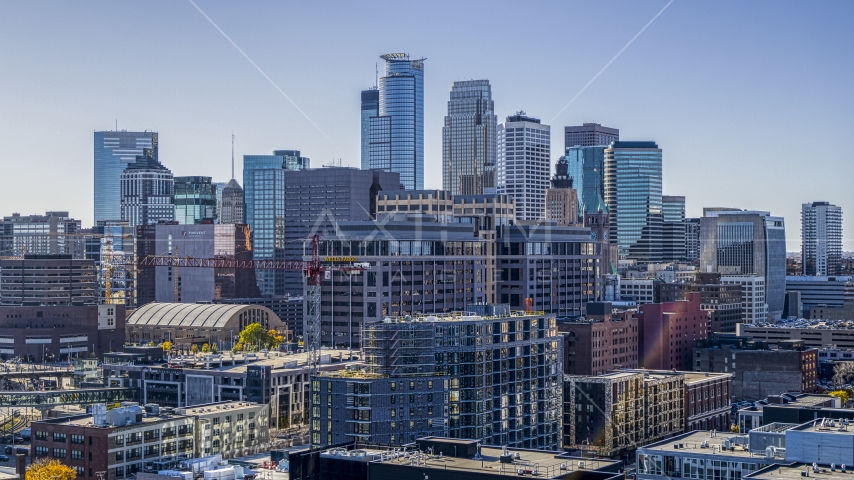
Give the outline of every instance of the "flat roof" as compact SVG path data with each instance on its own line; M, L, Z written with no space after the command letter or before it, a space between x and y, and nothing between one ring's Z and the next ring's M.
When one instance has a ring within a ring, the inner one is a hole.
M755 479L794 480L803 478L801 474L808 469L811 477L819 477L823 480L830 479L850 479L853 472L850 470L846 473L841 472L840 466L836 466L835 471L831 470L830 465L819 465L820 473L813 473L812 466L802 463L793 463L788 465L777 464L773 464L749 474L745 478Z
M210 368L205 368L205 362L204 357L173 358L170 363L160 362L153 364L142 364L130 366L140 368L170 368L170 365L183 365L179 368L189 371L214 371L236 373L245 373L248 366L270 366L274 372L305 370L308 364L308 353L285 354L280 352L271 352L267 354L256 354L256 359L245 360L248 355L238 355L230 356L221 354L225 362L230 363L234 361L245 362L234 365L224 365L220 368L218 360L210 360ZM330 365L344 365L356 363L359 357L356 351L351 357L351 351L342 349L325 349L320 352L321 357L330 355L331 360L344 359L340 362L318 364L320 369ZM104 363L107 367L118 364ZM193 362L192 365L183 362Z
M848 421L843 422L838 419L828 419L820 418L800 425L794 426L790 429L793 431L807 432L847 436L854 436L854 425L850 425Z
M738 445L736 446L734 451L725 450L721 449L725 440L740 436L739 434L727 432L716 432L714 437L709 431L702 431L698 430L642 447L638 447L638 451L646 451L653 450L657 451L690 453L696 455L714 455L744 458L764 458L766 452L758 453L752 453ZM704 442L708 442L708 448L700 447ZM681 445L677 449L674 445Z
M697 382L705 380L708 380L725 377L731 377L733 374L725 373L715 373L711 372L707 373L703 372L690 372L686 371L684 372L676 372L679 373L683 373L684 375L686 384L692 382Z
M325 450L320 456L339 456L357 461L389 463L394 465L411 466L424 469L451 470L457 472L516 476L519 470L525 470L527 475L531 475L535 469L539 476L545 478L555 478L575 471L592 472L602 475L609 474L599 469L620 465L621 461L605 459L594 459L569 456L562 452L507 448L507 452L514 456L512 463L502 463L500 457L504 451L500 448L482 446L480 450L482 459L465 458L438 455L403 449L383 450L375 448L352 450L348 451L342 448ZM579 468L579 462L584 462L583 468ZM464 440L459 443L471 443ZM449 440L443 438L442 442Z

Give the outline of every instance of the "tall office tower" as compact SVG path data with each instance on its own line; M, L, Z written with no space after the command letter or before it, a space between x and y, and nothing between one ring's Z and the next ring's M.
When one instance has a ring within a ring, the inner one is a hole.
M121 219L121 194L120 177L124 170L140 156L144 154L143 149L153 149L153 157L157 159L158 136L156 132L99 131L94 133L94 223L101 221L116 221Z
M310 240L314 234L319 234L323 240L332 240L339 232L338 222L371 220L377 193L381 190L399 189L401 181L398 173L341 167L326 168L287 172L284 178L285 195L284 200L286 208L283 214L284 227L283 232L283 257L290 260L303 260L303 241ZM304 283L302 272L282 272L276 287L276 294L302 295Z
M506 118L506 122L498 126L498 177L497 188L498 194L509 194L515 201L517 218L521 220L536 220L545 218L545 192L549 185L550 165L550 126L541 124L539 119L526 116L524 111L520 111Z
M222 214L222 197L223 189L229 184L225 182L212 182L212 186L214 187L216 195L215 206L216 204L216 216L214 219L214 223L220 223Z
M212 223L217 217L217 193L216 188L212 183L211 177L197 176L174 177L175 187L174 191L175 219L180 224L193 224L200 223L204 220L208 220Z
M768 315L778 317L782 314L786 285L786 243L784 221L782 217L771 216L769 212L719 208L704 208L704 215L700 220L700 272L711 273L720 273L725 276L748 275L763 277L766 296Z
M454 81L451 90L448 105L448 114L444 117L443 138L443 189L453 194L474 195L495 193L496 137L497 118L494 113L494 104L491 94L491 88L488 80Z
M156 150L150 149L144 149L144 154L137 157L136 161L130 164L121 175L121 221L133 227L141 225L155 224L161 221L173 221L175 216L174 197L174 181L172 172L161 164L156 157Z
M380 56L386 63L386 76L379 78L379 103L378 116L370 118L369 148L370 158L370 169L378 169L398 173L405 189L423 190L424 170L424 111L423 82L424 58L412 60L406 53L391 53Z
M0 256L14 256L18 257L28 254L42 255L55 254L66 254L71 255L75 258L84 258L84 238L73 235L81 232L81 221L70 218L69 212L49 212L42 215L32 215L22 216L18 213L4 217L0 223Z
M245 223L245 205L244 192L242 188L236 180L232 178L221 192L221 200L219 216L219 223L224 224L241 224Z
M567 175L573 179L573 186L578 193L579 218L588 213L596 213L601 209L606 212L608 207L604 207L604 172L605 146L582 146L567 147L564 159L567 165Z
M610 128L594 123L583 123L583 126L565 126L565 149L576 146L603 146L610 145L612 142L619 141L619 129Z
M803 275L821 276L841 274L842 258L842 211L840 207L822 201L802 204L802 213L801 217L802 225L802 255Z
M695 265L699 262L700 242L700 218L686 218L685 243L685 260L690 263Z
M685 249L686 245L685 196L670 196L662 195L662 262L678 262L683 260L686 255Z
M551 188L547 189L546 194L546 219L555 221L560 225L565 226L577 224L579 218L578 197L577 192L573 187L573 179L568 174L568 165L565 157L560 157L555 167L556 172L551 181Z
M370 160L370 118L375 117L379 115L379 91L376 86L361 92L361 169L366 170L371 169Z
M641 263L661 263L662 253L662 151L655 142L648 141L638 142L614 141L605 151L605 192L604 199L610 214L611 240L617 244L619 257L636 260Z
M300 150L275 150L272 155L243 155L243 184L245 203L245 223L249 224L254 237L255 226L254 213L254 205L255 195L254 188L255 170L268 169L291 170L301 170L310 168L310 158L302 157ZM262 200L264 196L259 196L258 201Z

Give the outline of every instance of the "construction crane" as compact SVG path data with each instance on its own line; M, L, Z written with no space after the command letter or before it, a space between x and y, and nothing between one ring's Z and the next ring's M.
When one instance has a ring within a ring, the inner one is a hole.
M152 255L139 257L136 264L138 268L163 267L173 267L173 274L180 268L244 268L295 271L303 271L307 280L308 290L306 325L304 336L304 343L308 356L308 363L313 374L316 373L320 355L320 315L321 283L326 272L342 271L352 275L367 270L369 265L362 263L342 265L325 265L321 263L320 252L320 235L314 235L311 240L311 259L307 261L259 260L236 260L225 257L203 258L181 257L176 252L171 255Z

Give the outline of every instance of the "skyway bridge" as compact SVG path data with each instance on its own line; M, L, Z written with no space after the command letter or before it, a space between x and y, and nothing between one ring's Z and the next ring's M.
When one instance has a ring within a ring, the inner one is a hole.
M138 401L138 388L116 387L64 390L40 391L0 391L0 408L7 407L46 407L64 405L88 405L98 403L113 403L127 401Z

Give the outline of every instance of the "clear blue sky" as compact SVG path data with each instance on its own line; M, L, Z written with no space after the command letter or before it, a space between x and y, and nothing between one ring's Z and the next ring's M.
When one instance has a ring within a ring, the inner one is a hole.
M0 155L3 181L0 190L0 215L67 209L86 226L92 222L92 131L115 128L132 130L155 129L160 132L160 160L177 175L207 175L223 181L230 177L230 135L236 134L237 178L242 154L266 153L275 149L300 149L317 167L339 157L344 165L359 165L359 91L374 83L374 66L380 54L399 51L425 57L425 186L441 188L441 129L451 82L462 79L489 78L499 119L520 109L553 125L552 155L556 161L563 147L562 126L592 121L619 128L625 140L655 140L664 150L664 193L687 196L688 216L700 216L704 205L768 210L786 218L789 251L799 249L801 203L824 199L843 207L846 251L854 248L854 1L790 2L705 2L677 0L557 119L556 114L668 1L592 2L464 2L235 2L200 0L196 2L333 141L318 131L187 1L107 2L0 2Z

